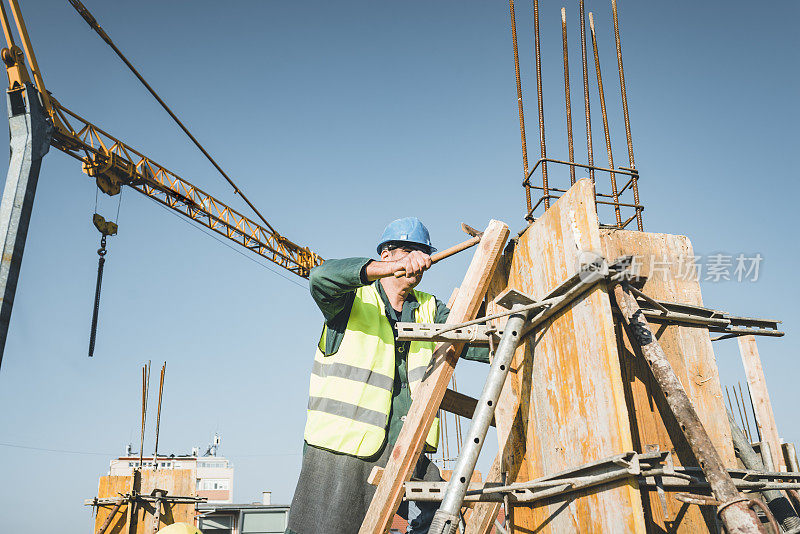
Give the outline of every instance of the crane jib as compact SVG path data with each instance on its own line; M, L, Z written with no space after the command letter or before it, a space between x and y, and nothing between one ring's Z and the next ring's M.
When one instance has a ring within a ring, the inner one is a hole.
M53 137L51 145L81 161L83 171L95 179L99 188L106 194L117 195L125 184L147 196L286 269L305 278L313 267L322 263L322 259L307 248L298 245L262 226L216 198L206 193L167 169L52 99L56 116L60 119Z

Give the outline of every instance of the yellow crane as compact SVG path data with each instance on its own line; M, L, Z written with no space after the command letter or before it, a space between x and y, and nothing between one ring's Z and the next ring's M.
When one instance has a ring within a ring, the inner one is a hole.
M79 13L117 53L229 183L261 220L262 225L201 189L63 105L46 89L17 0L8 0L21 46L17 45L5 7L0 0L0 17L7 46L0 51L0 57L5 65L9 82L7 93L12 155L0 213L0 239L5 239L0 270L0 363L4 347L41 160L50 145L81 162L83 172L94 178L99 189L109 195L119 194L123 186L127 186L299 276L307 279L311 269L323 261L319 255L279 234L265 219L119 51L79 0L69 0ZM114 235L116 227L95 214L95 224L103 235Z
M23 48L15 45L6 13L2 8L2 23L8 47L1 52L9 78L9 92L21 92L25 83L31 81L23 58L27 57L45 111L54 126L50 145L82 162L82 171L96 179L98 187L106 194L114 195L119 193L121 186L126 185L220 234L278 265L306 279L310 270L323 260L307 247L303 247L282 236L265 220L263 226L149 158L144 154L64 106L47 91L32 48L17 0L9 0Z

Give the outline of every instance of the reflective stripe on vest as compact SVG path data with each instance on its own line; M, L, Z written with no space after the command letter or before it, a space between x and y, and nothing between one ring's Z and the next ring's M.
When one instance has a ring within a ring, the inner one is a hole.
M327 356L317 347L310 383L310 395L304 441L315 446L363 458L375 455L384 443L391 406L395 367L394 333L386 316L383 301L373 284L357 288L344 336L337 352ZM434 342L410 342L407 362L409 387L412 396L422 379L433 354ZM415 314L415 322L435 322L436 302L432 295L414 290L419 305ZM435 450L438 444L439 422L437 417L429 432L426 442L426 450ZM320 344L324 347L326 331L324 328Z

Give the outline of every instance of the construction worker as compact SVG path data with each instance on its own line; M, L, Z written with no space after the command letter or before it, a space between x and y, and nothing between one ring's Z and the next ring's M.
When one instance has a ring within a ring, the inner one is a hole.
M287 534L357 534L376 489L366 481L373 467L386 465L411 404L414 393L423 379L434 350L434 342L397 342L395 323L400 322L445 322L449 313L446 305L431 295L415 289L431 264L430 254L434 251L427 229L415 216L393 221L385 228L377 247L380 261L360 257L327 261L310 272L310 291L325 319L312 370L302 467L289 514ZM408 533L426 534L438 504L403 502L398 513L409 520ZM413 477L428 481L441 481L437 467L422 454ZM462 357L488 363L488 349L468 347ZM427 435L426 451L431 452L438 446L439 424L438 417ZM401 278L393 275L401 269L406 273Z

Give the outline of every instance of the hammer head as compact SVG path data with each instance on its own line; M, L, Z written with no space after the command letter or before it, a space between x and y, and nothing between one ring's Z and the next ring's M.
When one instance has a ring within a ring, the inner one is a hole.
M470 226L465 223L462 222L461 225L462 230L469 235L475 237L480 237L484 234L483 233Z

